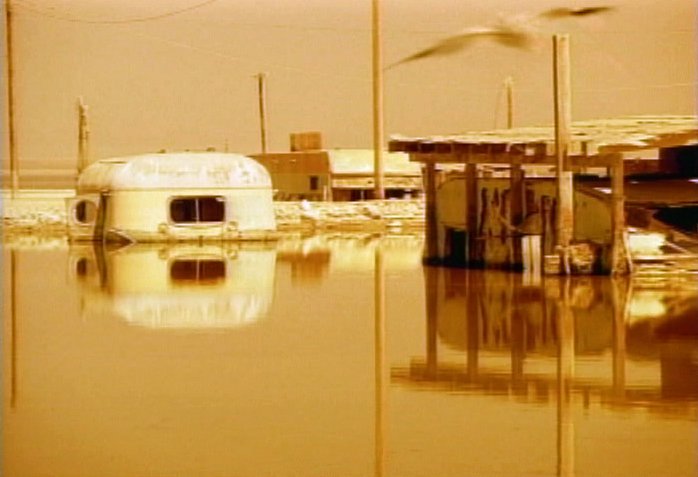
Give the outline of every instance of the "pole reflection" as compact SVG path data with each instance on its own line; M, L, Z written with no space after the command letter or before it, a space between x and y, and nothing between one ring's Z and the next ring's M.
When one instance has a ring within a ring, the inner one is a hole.
M375 360L374 364L375 380L375 464L375 477L381 477L386 475L386 454L387 390L388 380L386 376L387 369L386 362L386 337L385 300L385 268L382 248L379 243L375 249L374 288L374 320L375 324L374 335L374 352Z
M644 277L544 277L537 284L518 275L503 272L424 267L426 329L424 358L414 356L407 367L399 365L391 367L392 382L400 385L440 392L494 396L516 396L519 402L555 403L557 411L557 475L575 476L575 437L574 410L576 406L599 405L618 412L633 408L644 408L654 413L695 412L698 404L698 367L690 357L698 354L698 333L694 332L697 308L695 286L685 289L653 287ZM662 315L650 315L648 310L663 309Z

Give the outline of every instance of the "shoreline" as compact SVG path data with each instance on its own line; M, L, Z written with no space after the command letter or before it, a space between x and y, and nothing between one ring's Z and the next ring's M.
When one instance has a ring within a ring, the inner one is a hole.
M342 231L353 232L394 233L403 231L407 233L422 232L424 227L424 201L420 199L389 199L372 201L342 202L274 201L277 230L281 233L302 233ZM36 235L55 237L67 236L67 215L65 200L74 196L74 191L66 189L48 190L25 190L16 191L14 198L8 190L2 190L0 207L3 219L3 240L19 236Z

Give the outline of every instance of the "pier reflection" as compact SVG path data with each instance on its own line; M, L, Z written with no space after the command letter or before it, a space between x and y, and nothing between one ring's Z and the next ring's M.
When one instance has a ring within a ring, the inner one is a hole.
M638 408L669 415L695 414L698 401L698 334L696 327L698 305L695 282L674 280L675 287L656 286L656 277L615 278L605 277L548 277L533 286L519 275L502 272L425 267L426 327L424 356L412 358L409 364L390 367L392 383L408 387L447 393L513 397L517 402L555 405L557 410L557 476L575 476L575 446L574 403L585 407L600 406L617 411Z
M698 401L698 367L693 357L698 353L698 335L695 318L698 314L695 289L655 289L642 278L576 277L565 278L549 277L536 286L525 285L519 275L501 272L425 267L426 309L426 340L424 358L413 358L408 366L392 367L392 381L409 385L454 391L513 395L525 400L548 401L562 390L559 381L568 379L571 392L581 395L587 405L593 398L608 406L647 406L653 409Z
M219 244L179 244L157 245L131 245L116 249L88 246L71 247L69 271L79 286L80 308L83 318L97 318L112 315L132 325L152 328L188 329L195 328L233 328L253 323L266 315L273 301L276 260L276 251L273 245Z

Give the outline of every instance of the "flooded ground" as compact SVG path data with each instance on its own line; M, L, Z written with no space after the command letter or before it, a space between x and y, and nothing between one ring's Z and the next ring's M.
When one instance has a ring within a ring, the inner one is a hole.
M3 367L2 474L10 477L157 476L696 476L698 470L698 285L695 272L641 269L633 280L604 277L546 278L501 272L422 267L420 235L387 237L329 235L281 241L275 245L138 246L112 251L55 242L6 246L3 250Z

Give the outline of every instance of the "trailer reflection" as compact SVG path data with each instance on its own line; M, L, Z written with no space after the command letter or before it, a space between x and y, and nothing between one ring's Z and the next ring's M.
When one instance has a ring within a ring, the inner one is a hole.
M104 316L115 316L131 325L162 329L235 328L256 322L267 314L273 300L276 259L276 251L273 245L247 244L183 244L169 245L139 244L115 249L87 246L70 247L70 272L79 285L81 315L85 318L96 318Z

